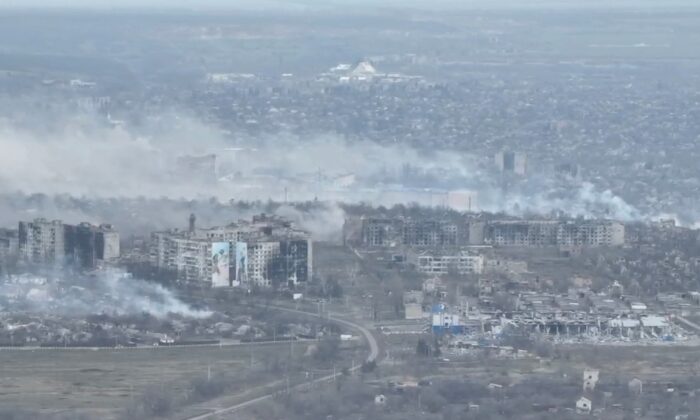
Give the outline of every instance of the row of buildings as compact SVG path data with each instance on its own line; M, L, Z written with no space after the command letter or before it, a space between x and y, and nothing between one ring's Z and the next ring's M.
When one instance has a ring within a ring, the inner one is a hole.
M189 230L173 230L152 233L150 242L149 263L155 268L172 273L178 281L186 283L209 283L214 287L293 287L310 279L312 271L312 248L309 233L294 228L289 221L280 218L264 215L253 216L252 221L239 221L226 226L201 229L196 228L194 214L190 218Z
M210 285L214 287L293 287L310 279L312 272L312 248L309 233L293 227L289 221L264 214L253 217L251 221L243 220L221 227L197 228L194 214L190 218L189 228L185 230L176 229L152 233L148 247L147 258L139 260L149 265L151 273L160 273L181 283ZM17 230L0 230L0 261L8 261L12 256L22 263L45 267L68 267L89 270L111 263L116 264L120 257L120 237L111 225L93 225L85 222L75 225L66 224L59 220L36 219L30 222L20 222Z
M501 246L561 246L565 247L570 246L620 246L625 244L625 227L621 222L606 220L585 220L581 221L575 220L564 221L556 220L517 220L513 221L492 221L485 225L484 237L485 243Z
M482 220L475 219L450 220L369 217L346 219L344 227L344 240L351 245L370 247L455 247L473 245L516 246L539 247L551 246L571 247L622 246L625 241L625 226L620 222L608 220Z
M351 245L373 247L395 247L399 246L418 247L451 247L483 243L483 223L479 222L431 219L416 219L397 217L359 217L361 218L346 218L343 230L345 242Z
M119 235L111 225L95 225L88 223L81 223L77 225L66 224L59 220L36 219L30 222L19 222L18 229L14 230L5 229L0 232L0 258L5 259L13 256L24 263L46 266L71 266L84 269L94 269L106 262L114 261L120 257L120 242Z

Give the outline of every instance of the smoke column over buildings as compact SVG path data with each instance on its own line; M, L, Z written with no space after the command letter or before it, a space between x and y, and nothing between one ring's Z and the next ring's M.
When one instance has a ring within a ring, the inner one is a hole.
M181 112L168 111L133 124L112 124L95 115L55 111L33 126L31 117L12 118L13 123L0 120L0 195L0 226L12 226L19 218L42 217L60 218L70 221L111 222L123 231L151 226L147 219L157 220L158 228L181 226L190 212L196 212L202 225L230 222L234 216L245 217L265 209L266 201L291 202L315 201L356 203L363 202L388 206L399 204L445 205L432 196L454 190L472 191L476 198L474 209L519 215L548 213L558 211L574 216L614 218L627 221L646 219L648 212L641 211L611 191L599 189L591 183L581 182L561 189L545 174L531 174L504 192L497 177L488 170L489 158L450 151L423 151L401 145L385 145L363 141L349 141L334 135L318 135L303 139L287 134L256 138L232 137ZM290 216L324 238L338 234L344 214L338 206L328 205L322 213L297 212L291 205L279 209L281 215ZM127 205L112 204L123 212L107 211L70 203L76 197L133 200ZM255 207L243 208L233 216L228 208L205 205L213 198L224 204L230 201L261 201ZM216 155L215 165L197 157ZM679 215L680 221L695 222L691 215ZM189 204L171 208L173 198ZM182 156L194 158L186 166L181 163ZM46 194L50 197L35 197L34 193Z

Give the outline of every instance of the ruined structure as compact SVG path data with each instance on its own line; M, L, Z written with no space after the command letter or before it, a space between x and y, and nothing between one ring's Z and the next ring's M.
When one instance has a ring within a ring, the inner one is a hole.
M187 231L174 230L152 233L149 256L152 267L173 272L179 281L190 283L205 283L213 286L270 287L293 287L310 279L312 270L312 256L311 239L307 232L293 228L289 221L265 215L253 216L252 221L239 221L226 226L203 229L196 229L192 223Z

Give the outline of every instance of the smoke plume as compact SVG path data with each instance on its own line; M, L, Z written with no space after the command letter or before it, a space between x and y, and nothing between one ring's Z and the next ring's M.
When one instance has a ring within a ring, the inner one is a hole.
M89 276L60 273L48 277L32 275L12 276L0 285L0 297L4 309L16 313L41 314L45 315L80 316L99 314L117 316L146 313L158 318L165 318L170 315L194 318L205 318L212 315L211 311L194 309L176 297L173 292L157 284L133 278L123 272L116 270L108 270Z

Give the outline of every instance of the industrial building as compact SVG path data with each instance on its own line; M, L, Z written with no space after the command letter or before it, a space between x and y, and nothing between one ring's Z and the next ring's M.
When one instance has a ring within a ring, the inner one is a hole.
M187 231L174 230L153 233L151 237L150 252L150 264L156 268L173 273L179 281L190 283L205 283L215 287L292 287L310 280L312 271L312 252L311 241L308 233L294 228L289 221L279 218L265 215L253 216L252 221L240 221L221 227L199 229L195 227L194 215L190 220L190 227Z
M18 230L18 247L20 259L28 263L42 265L70 265L84 269L92 269L97 267L102 263L116 260L120 254L120 242L119 235L110 224L97 226L87 223L82 223L78 225L68 225L59 220L36 219L31 222L20 222Z

